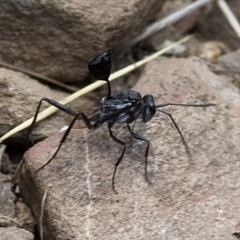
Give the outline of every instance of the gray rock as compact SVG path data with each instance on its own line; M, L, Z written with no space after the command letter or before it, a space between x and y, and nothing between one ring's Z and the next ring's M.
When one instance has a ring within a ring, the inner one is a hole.
M0 2L0 8L2 13L0 17L0 60L35 72L61 81L70 82L82 80L86 76L87 72L86 66L89 59L93 58L97 54L107 49L116 47L131 39L134 36L139 33L146 24L153 19L165 1L151 0L147 1L143 0L133 0L97 2L95 1L60 1L56 0L46 1L30 1L25 0L20 2L9 0L4 0ZM17 21L9 21L9 19L14 19Z
M230 77L232 83L240 89L240 72L239 68L240 54L240 49L237 50L232 52L224 55L221 57L219 63L220 63L220 67L222 67L223 71L221 72L220 70L220 73L222 73Z
M219 7L217 1L213 1L213 3L207 6L199 18L197 25L198 33L199 34L201 35L201 39L203 40L213 41L211 40L223 42L232 50L238 49L240 47L240 43L238 35L236 33L230 25L228 21ZM240 3L239 1L231 0L233 1L228 1L227 3L233 13L237 19L240 19Z
M220 63L222 64L228 69L229 73L233 74L237 74L240 75L239 63L240 61L240 49L236 50L238 51L234 51L224 55L220 58Z
M135 89L144 94L151 93L155 96L157 105L164 102L193 103L204 103L208 102L217 103L215 107L204 108L184 107L169 107L165 109L171 113L178 124L192 152L192 159L188 158L179 136L168 117L159 113L143 128L135 129L141 134L148 137L151 141L151 150L149 154L148 174L151 184L147 183L144 178L144 156L145 144L141 142L135 142L128 144L128 149L118 169L116 176L116 187L118 194L114 194L111 187L111 179L115 163L121 152L121 148L110 140L106 125L95 131L79 130L73 130L56 158L47 166L36 174L32 173L41 166L52 156L63 134L54 135L31 148L24 156L25 163L22 169L20 181L20 187L28 204L32 209L37 221L39 220L43 192L47 192L46 201L44 207L43 228L46 239L144 239L155 240L180 239L189 240L216 239L223 240L236 238L232 234L235 226L239 221L240 185L239 181L240 151L239 145L240 131L240 118L239 114L240 98L238 90L225 79L209 71L205 63L198 58L185 59L157 60L148 63ZM129 135L124 127L116 128L113 133L122 140L127 139Z
M34 238L33 234L23 229L18 228L14 227L12 227L4 228L0 227L0 232L1 240L33 240Z
M21 201L17 201L15 207L16 213L16 217L18 221L18 227L24 228L26 230L33 233L34 232L35 222L30 209L29 210L28 206Z
M28 119L34 116L37 106L42 97L47 97L52 98L56 100L60 100L66 97L67 94L59 91L53 90L37 81L32 79L25 75L21 73L12 71L4 68L0 68L0 97L1 95L0 107L1 111L0 116L0 136L2 136L10 130L23 122ZM41 127L41 128L36 127L34 137L35 140L39 140L56 132L64 125L64 115L60 112L55 114L55 116L50 117L49 120L45 120ZM22 132L13 136L14 140L21 142L25 142L26 137ZM50 106L44 103L42 109Z
M0 220L1 226L4 225L3 220L6 219L13 219L15 216L15 209L14 205L15 195L12 193L11 188L12 186L10 177L8 175L4 175L0 173Z

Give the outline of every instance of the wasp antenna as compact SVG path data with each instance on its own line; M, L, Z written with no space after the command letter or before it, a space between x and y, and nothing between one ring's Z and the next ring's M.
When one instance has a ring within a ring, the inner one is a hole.
M164 104L157 105L156 108L159 108L167 106L178 106L193 107L205 107L216 106L216 104L209 103L205 104L189 104L173 103L162 103Z

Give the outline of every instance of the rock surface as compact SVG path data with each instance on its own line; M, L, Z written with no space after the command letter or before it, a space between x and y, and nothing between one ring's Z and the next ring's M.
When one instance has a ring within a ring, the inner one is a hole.
M4 223L4 219L12 219L15 217L15 213L14 206L15 197L11 190L11 188L12 186L10 177L6 175L0 173L0 207L1 205L0 212L0 226L6 225Z
M197 26L198 32L201 36L201 39L212 41L212 40L216 41L220 41L223 42L232 50L238 49L240 47L240 43L239 38L236 33L230 25L228 21L221 10L220 9L217 3L217 1L213 1L213 3L207 6L199 19ZM240 18L240 1L232 0L228 0L227 3L233 13L238 21Z
M23 229L17 228L16 227L2 228L0 226L0 232L1 240L32 240L34 239L34 235L31 233Z
M35 222L30 209L27 206L27 205L20 201L17 201L15 205L15 211L16 217L18 221L18 227L23 228L28 231L33 233L34 232Z
M25 219L20 219L18 215L16 218L15 210L15 206L14 201L15 203L16 198L11 189L12 187L10 176L6 175L0 173L0 227L0 239L3 240L33 240L34 238L33 234L23 229L17 228L17 226L26 227L23 223ZM31 224L32 228L33 226L33 221Z
M240 90L240 72L239 68L240 54L240 49L237 50L232 52L224 55L220 58L220 64L223 69L222 73L229 76L231 79L233 84L239 88Z
M48 87L29 77L21 73L12 71L4 68L0 68L0 94L1 98L0 105L1 112L0 115L0 136L2 136L10 130L23 122L28 119L34 116L38 104L42 97L48 97L56 100L60 100L66 97L68 95L59 91L52 90ZM64 116L60 112L55 114L55 115L44 121L40 128L36 127L35 131L36 133L34 136L35 140L39 140L56 132L64 125ZM20 133L13 136L15 142L16 141L25 142L26 138L22 133ZM43 109L49 106L50 105L44 104Z
M143 75L135 88L143 94L154 94L157 104L165 102L196 103L214 102L218 106L206 108L182 107L171 107L165 108L171 113L178 124L192 152L192 159L188 158L179 136L168 117L159 113L143 128L139 128L135 130L151 139L151 148L149 158L148 174L151 184L147 183L144 178L144 166L143 159L145 144L141 142L130 142L125 156L118 169L116 177L116 188L119 194L114 194L111 187L111 180L114 164L121 152L121 148L109 139L106 125L95 131L77 130L72 131L68 139L55 159L41 171L36 174L32 173L41 166L52 156L61 138L62 134L56 134L33 147L24 156L25 163L22 170L19 184L26 200L38 221L40 215L41 203L45 191L47 195L44 207L43 228L46 239L66 240L71 239L146 239L153 240L160 239L165 240L169 239L200 240L205 239L234 240L233 231L239 220L240 185L239 181L240 155L239 141L240 135L240 117L239 113L240 99L238 90L223 77L218 76L209 71L204 62L198 58L188 59L159 59L151 62L145 67ZM124 127L116 127L113 133L120 139L129 141L129 135Z
M25 0L20 2L11 0L4 0L0 2L0 8L2 13L0 16L0 60L35 72L56 79L66 82L78 81L86 77L87 71L85 67L90 59L106 49L117 47L130 39L141 31L146 24L153 19L165 1L151 0L147 1L143 0L126 0L117 2L113 0L104 1L61 1L57 0L43 1L29 1ZM9 21L9 19L15 19L18 21Z
M240 61L240 49L237 50L232 52L231 52L222 56L220 60L220 63L224 65L228 70L231 74L236 74L240 75L239 63Z

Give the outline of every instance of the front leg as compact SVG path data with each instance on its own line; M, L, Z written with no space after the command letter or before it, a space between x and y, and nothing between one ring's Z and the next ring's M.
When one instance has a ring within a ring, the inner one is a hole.
M26 147L27 149L29 145L29 141L31 141L32 145L34 145L32 137L32 132L36 122L37 118L38 115L43 101L45 101L49 103L51 105L68 114L74 116L76 116L76 113L66 106L54 100L44 97L40 100L40 101L36 110L35 115L34 114L33 120L27 132Z
M50 99L43 97L45 98L42 98L38 105L37 109L32 122L28 130L27 135L27 145L33 129L33 128L36 122L37 117L39 113L42 102L45 101L62 111L70 115L74 116L74 117L64 134L57 149L53 155L45 164L35 171L36 172L40 171L42 169L47 165L54 159L61 148L63 143L64 143L70 132L75 122L80 119L84 121L85 124L88 129L93 129L93 127L91 123L87 117L83 112L76 113L68 107L54 100Z

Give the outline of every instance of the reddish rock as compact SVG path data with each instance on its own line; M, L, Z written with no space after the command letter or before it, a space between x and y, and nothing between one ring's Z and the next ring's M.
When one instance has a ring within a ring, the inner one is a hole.
M178 124L192 152L192 159L188 158L179 136L168 116L158 113L148 124L136 128L137 132L146 136L151 140L151 149L149 155L148 174L151 184L147 183L144 178L144 163L143 159L145 144L140 142L129 141L129 135L125 127L115 127L114 132L117 137L128 142L128 149L118 169L116 176L116 187L118 194L114 194L111 187L111 179L115 163L121 151L121 147L110 140L106 125L95 131L79 130L73 130L56 158L51 163L38 173L32 173L45 163L53 154L60 141L62 134L56 134L33 147L24 156L25 163L21 173L20 186L25 199L31 208L38 222L43 194L47 192L44 208L43 226L45 238L61 240L66 239L180 239L190 240L215 239L236 239L232 234L234 227L239 220L240 185L239 181L240 151L239 145L240 131L240 119L239 112L240 100L239 91L224 78L216 75L208 70L206 63L198 58L188 59L160 59L153 61L146 66L143 74L135 88L143 94L151 93L155 96L157 105L164 102L193 103L217 103L215 107L204 108L184 107L166 107Z

